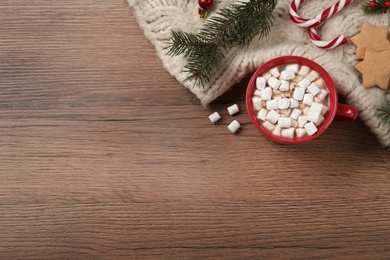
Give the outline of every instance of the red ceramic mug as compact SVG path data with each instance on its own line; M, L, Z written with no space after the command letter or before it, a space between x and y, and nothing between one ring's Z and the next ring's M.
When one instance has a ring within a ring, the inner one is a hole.
M248 84L246 95L246 104L248 113L252 121L258 130L271 140L281 143L288 144L299 144L313 139L321 135L330 125L333 121L344 122L348 122L356 120L357 116L357 112L356 108L348 105L338 103L338 99L337 90L332 79L326 70L321 66L313 61L303 57L295 56L283 56L271 60L263 64L255 71ZM291 64L295 64L304 65L318 72L324 81L329 93L329 109L323 123L318 127L318 131L313 135L308 135L298 138L288 138L277 136L273 134L262 126L261 121L257 118L252 101L253 94L256 88L256 78L261 76L272 68L280 66L288 65Z

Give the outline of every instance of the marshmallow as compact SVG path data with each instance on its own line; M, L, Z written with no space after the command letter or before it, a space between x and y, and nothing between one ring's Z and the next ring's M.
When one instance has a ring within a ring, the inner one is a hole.
M317 122L314 122L317 127L321 125L325 119L324 116L320 114L318 119Z
M310 122L306 124L305 125L304 127L308 135L310 135L310 136L315 134L318 130L314 123L312 122Z
M213 123L214 123L220 119L221 119L221 117L219 113L217 112L215 112L210 115L209 116L210 121Z
M307 117L308 121L310 121L314 123L317 123L319 120L321 114L311 110L310 111Z
M285 80L281 80L281 84L279 88L280 91L289 91L290 89L290 84L289 82Z
M298 85L300 87L301 87L306 90L306 89L310 84L311 83L310 80L309 80L306 78L305 78L299 82Z
M307 122L307 116L299 116L298 119L298 126L302 128Z
M278 123L278 127L283 128L287 128L291 127L291 118L281 118L283 117L279 118Z
M268 85L274 89L277 90L279 87L281 83L280 80L276 79L278 78L272 77L268 80Z
M268 111L269 110L278 109L278 100L274 99L272 100L267 101L266 106Z
M279 119L280 118L280 114L274 110L272 110L267 114L266 119L267 120L273 124L277 124L276 123Z
M323 105L323 107L321 111L321 115L325 116L326 112L327 113L329 109L327 106Z
M311 69L307 66L302 66L298 73L299 76L305 77L310 73Z
M321 78L320 78L315 81L316 85L320 88L325 88L326 86L325 81Z
M319 73L316 71L313 70L305 77L312 82L316 81L319 77Z
M257 118L263 121L267 120L266 119L267 114L268 112L267 110L263 108L263 109L260 110L257 115Z
M309 106L313 103L313 98L314 98L312 94L305 94L303 99L302 103Z
M281 131L282 129L280 127L276 126L272 132L272 134L277 136L281 136Z
M273 90L272 98L273 97L274 98L278 96L280 96L281 98L282 92L278 90Z
M289 108L290 104L290 100L287 98L283 98L279 100L278 99L278 103L277 105L279 109L285 109Z
M313 102L311 106L310 105L310 110L318 113L321 113L323 108L323 104L317 103L318 102Z
M293 83L297 83L303 80L304 78L298 75L299 76L297 76L293 79L290 81Z
M262 99L260 97L256 96L255 96L251 98L253 99L252 100L253 106L255 110L259 110L263 107L262 103Z
M292 70L296 75L299 71L299 64L290 64L286 66L285 69L288 70Z
M322 101L324 101L324 99L328 96L329 92L325 89L321 89L317 96L318 99Z
M282 109L280 112L280 114L285 116L288 117L289 117L292 110L293 109Z
M272 75L270 74L272 73L267 72L263 74L262 76L267 82L268 80Z
M302 110L303 112L303 114L307 116L308 115L310 111L310 107L307 107L307 106Z
M237 104L235 104L227 108L229 114L232 115L233 115L239 112L239 108Z
M273 77L278 78L280 76L280 72L278 68L279 67L275 67L273 68L269 71Z
M290 80L294 78L295 76L295 72L291 70L285 70L281 72L280 79L285 80Z
M292 119L298 119L298 117L302 114L302 110L295 108L294 108L291 113L290 116Z
M298 88L295 88L293 96L293 98L299 101L301 101L303 99L305 92L306 91L302 88L300 87L296 87Z
M294 136L295 129L291 127L290 128L284 129L282 129L281 134L281 136L287 138L291 139L295 137Z
M305 129L303 128L297 128L295 131L297 137L300 138L306 135L307 133Z
M231 122L227 127L231 133L235 133L241 126L239 122L235 120Z
M291 121L291 127L296 128L298 127L298 121L293 119Z
M256 80L256 88L260 90L264 89L266 85L266 81L264 77L257 77Z
M271 87L268 87L264 88L261 92L261 97L263 101L266 100L271 100L272 94L272 89Z
M297 108L299 106L299 102L295 99L293 98L288 99L290 100L290 108Z
M255 96L261 97L261 90L256 89L253 94Z
M263 122L262 126L266 129L271 132L274 130L275 127L276 126L268 121L264 121L266 122Z
M320 92L320 88L315 84L317 83L312 83L308 88L308 90L310 93L311 94L314 96L315 96Z

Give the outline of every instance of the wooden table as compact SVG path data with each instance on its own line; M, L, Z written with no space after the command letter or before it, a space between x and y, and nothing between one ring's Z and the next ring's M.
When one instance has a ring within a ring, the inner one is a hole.
M279 145L264 138L251 123L245 109L244 96L246 79L207 108L200 105L198 100L165 71L153 47L144 36L126 3L119 0L102 1L82 0L37 0L27 1L1 0L0 8L0 259L202 259L206 258L227 259L382 259L390 257L390 162L388 149L384 149L361 121L347 124L335 123L319 138L307 144L296 146ZM236 135L229 133L226 127L234 118L242 123L242 130ZM215 111L220 111L224 119L216 125L211 124L207 116ZM228 115L226 107L235 103L239 105L243 112L233 117Z

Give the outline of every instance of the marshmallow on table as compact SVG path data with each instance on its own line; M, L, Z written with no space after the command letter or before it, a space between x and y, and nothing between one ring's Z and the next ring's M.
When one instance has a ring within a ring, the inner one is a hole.
M267 110L263 108L263 109L260 110L257 115L257 118L263 121L265 121L267 116L268 112Z
M279 88L280 91L289 91L290 89L290 84L289 82L285 80L281 80L281 84Z
M233 105L228 107L227 109L229 114L232 115L233 115L239 112L239 108L237 104L235 104Z
M309 80L306 78L302 79L299 83L298 81L298 86L301 87L306 90L306 89L310 84L311 83L310 80Z
M268 85L274 89L276 89L274 90L278 89L281 83L282 82L275 77L271 77L268 81Z
M291 127L291 118L285 117L287 118L282 117L280 119L279 117L278 123L278 127L283 128L287 128Z
M217 112L215 112L210 115L209 116L210 121L213 123L214 123L220 119L221 119L221 117L219 113Z
M278 109L278 100L274 99L272 100L267 101L266 106L268 111L269 110Z
M302 114L302 110L295 108L294 108L291 113L290 116L292 119L298 119L298 117Z
M302 103L309 106L313 103L313 98L314 98L312 94L305 94L303 99Z
M267 114L266 121L267 119L270 123L275 124L276 124L276 123L279 119L280 118L280 114L274 110L272 110Z
M302 87L299 87L295 88L293 96L293 98L299 101L301 101L303 99L305 92L305 91Z
M316 96L319 92L320 94L320 88L315 84L317 83L312 83L308 88L308 90L310 93L311 94L314 96Z
M264 89L266 85L266 79L263 77L257 77L256 80L256 88L260 90Z
M280 79L285 80L290 80L294 78L295 76L295 72L291 70L285 70L281 72Z
M305 77L310 73L311 69L307 66L302 66L298 73L299 76Z
M239 122L235 120L231 122L227 127L231 133L235 133L241 126Z
M272 94L272 89L271 87L268 87L264 88L261 92L261 96L262 100L271 100L271 99L273 92Z
M291 139L295 137L294 136L295 128L291 127L290 128L282 129L281 134L281 136L287 138Z
M308 135L310 135L310 136L315 134L318 130L314 123L312 122L310 122L306 124L305 125L304 127Z

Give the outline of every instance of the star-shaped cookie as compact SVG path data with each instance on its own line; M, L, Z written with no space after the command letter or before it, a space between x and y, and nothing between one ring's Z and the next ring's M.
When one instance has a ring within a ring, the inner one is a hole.
M356 59L363 59L365 53L366 47L376 51L382 51L390 48L390 43L387 37L388 31L388 27L384 26L374 27L369 22L364 22L360 33L350 38L351 42L356 46Z
M382 51L375 51L369 48L367 48L365 52L364 60L356 65L355 69L362 74L362 80L363 86L367 88L375 86L375 85L379 87L384 90L387 90L389 86L390 72L390 49Z

